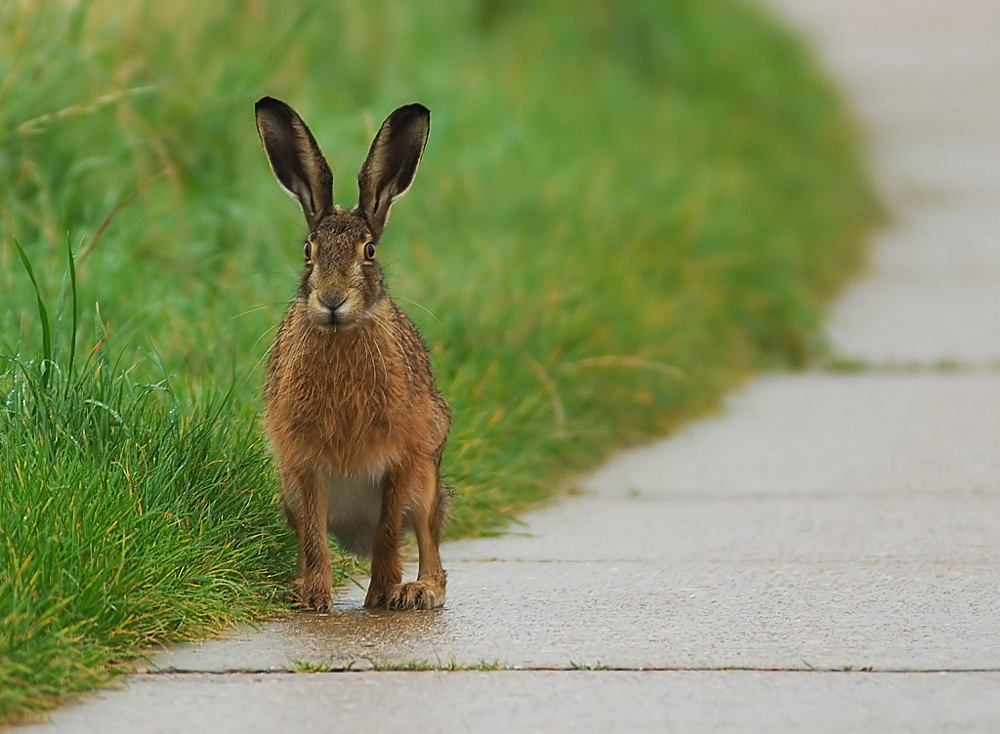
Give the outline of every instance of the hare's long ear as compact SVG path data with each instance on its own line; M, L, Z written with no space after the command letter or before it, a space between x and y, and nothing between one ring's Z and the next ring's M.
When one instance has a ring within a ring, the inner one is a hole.
M412 183L429 134L430 111L420 104L410 104L397 109L385 120L372 143L366 160L359 173L359 208L369 225L376 240L380 237L384 229L392 203L404 194Z
M318 224L333 208L332 174L326 161L309 129L297 113L288 105L272 97L264 97L257 102L255 106L257 128L272 170L279 183L290 195L298 200L304 213L311 232Z

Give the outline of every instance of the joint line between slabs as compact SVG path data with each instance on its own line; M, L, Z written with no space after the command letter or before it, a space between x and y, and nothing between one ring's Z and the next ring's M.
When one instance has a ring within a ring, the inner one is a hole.
M905 675L954 674L1000 674L1000 668L865 668L842 667L835 668L813 667L690 667L668 666L653 667L575 666L541 666L535 667L517 666L486 668L471 665L464 667L431 666L411 669L403 667L352 669L346 667L315 671L283 669L173 670L150 670L134 674L130 677L192 676L218 676L249 675L258 676L284 675L362 674L373 673L452 673L475 672L527 673L538 672L580 673L624 672L647 673L665 672L674 673L726 673L749 672L761 673L876 674Z

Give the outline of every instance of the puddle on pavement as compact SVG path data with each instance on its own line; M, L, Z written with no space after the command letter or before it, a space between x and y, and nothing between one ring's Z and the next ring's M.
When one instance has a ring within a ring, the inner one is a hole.
M147 658L150 669L162 671L213 671L292 670L301 668L303 663L328 666L332 668L357 668L359 663L378 664L394 661L449 662L446 658L438 661L439 653L456 636L456 620L447 607L438 610L401 612L368 610L363 607L363 596L343 592L330 613L295 612L270 620L259 627L234 630L218 639L178 646Z
M370 611L360 606L337 610L327 614L299 612L274 620L266 625L267 632L271 635L288 639L310 647L342 650L345 643L384 649L415 643L426 643L446 635L448 626L446 609L426 611L393 612L389 611Z

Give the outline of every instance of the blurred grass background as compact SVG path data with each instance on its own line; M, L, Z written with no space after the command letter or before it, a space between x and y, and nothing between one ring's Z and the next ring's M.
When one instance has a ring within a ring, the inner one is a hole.
M803 45L760 10L740 0L569 0L312 1L14 0L0 4L0 350L10 358L0 365L0 421L0 717L46 706L66 691L95 685L144 645L205 633L288 604L280 589L294 563L294 543L272 498L276 483L257 424L263 361L298 277L305 228L300 210L274 183L256 136L252 102L267 93L292 103L309 124L333 167L337 202L356 203L356 173L378 124L396 105L419 100L432 110L432 134L415 186L396 208L379 253L393 294L426 335L440 385L456 415L444 468L457 493L450 533L489 533L619 447L671 430L681 420L714 407L723 391L757 368L804 365L822 346L818 328L823 306L858 265L878 209L850 115ZM32 263L53 322L52 378L45 377L37 296L19 261L15 240ZM115 412L117 428L90 442L94 402ZM54 552L85 512L91 519L72 552ZM77 298L67 275L67 246L75 254ZM193 536L171 531L177 522L200 529ZM47 509L28 523L25 508Z

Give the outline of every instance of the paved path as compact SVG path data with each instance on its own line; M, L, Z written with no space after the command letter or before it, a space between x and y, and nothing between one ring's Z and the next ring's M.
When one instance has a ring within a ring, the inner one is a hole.
M855 286L834 312L829 331L839 351L873 366L857 375L810 373L762 378L731 399L724 415L694 425L671 440L623 455L586 480L586 496L528 515L525 535L450 544L444 553L450 576L448 609L414 614L365 613L357 589L343 593L332 616L296 615L265 626L261 631L173 651L152 661L157 673L135 676L126 687L56 713L40 732L150 732L323 730L728 731L1000 730L1000 294L1000 2L989 0L778 0L783 13L814 36L872 128L880 174L898 220L879 242L870 276ZM507 670L293 674L297 660L339 671L420 662Z

